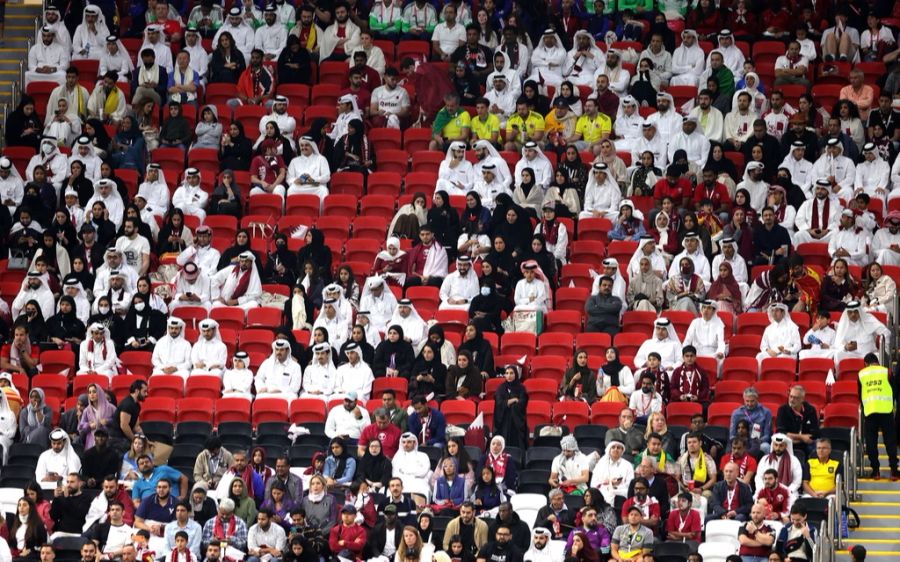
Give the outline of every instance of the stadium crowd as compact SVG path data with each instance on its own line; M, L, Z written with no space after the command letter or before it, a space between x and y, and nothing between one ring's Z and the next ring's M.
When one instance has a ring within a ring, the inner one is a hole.
M380 562L648 562L671 555L689 561L812 562L823 498L833 495L860 401L873 403L887 445L890 480L899 480L891 398L858 388L859 377L873 375L892 337L900 271L900 58L898 5L882 1L647 0L338 0L270 2L50 2L26 64L24 95L6 121L0 172L0 293L0 483L9 513L0 528L0 560L316 562L323 559ZM873 477L882 477L875 445L868 453Z

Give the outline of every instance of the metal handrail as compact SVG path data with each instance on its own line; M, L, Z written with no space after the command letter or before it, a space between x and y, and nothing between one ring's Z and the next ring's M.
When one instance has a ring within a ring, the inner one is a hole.
M831 522L829 529L833 534L831 538L835 549L841 549L843 545L841 523L842 519L841 514L842 507L845 503L844 498L844 482L840 473L836 478L835 494L832 498L829 508L829 518Z

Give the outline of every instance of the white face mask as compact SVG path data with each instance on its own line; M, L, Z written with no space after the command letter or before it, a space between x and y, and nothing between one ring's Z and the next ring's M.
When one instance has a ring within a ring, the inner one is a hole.
M101 314L106 314L110 311L110 307L108 306L99 306L98 309Z
M481 295L486 297L490 295L490 287L484 286L486 287L482 287L480 290Z
M41 147L43 154L47 155L51 153L53 150L53 145L49 144L42 144Z
M141 302L134 304L134 307L137 312L141 312L145 309L146 305L145 303Z

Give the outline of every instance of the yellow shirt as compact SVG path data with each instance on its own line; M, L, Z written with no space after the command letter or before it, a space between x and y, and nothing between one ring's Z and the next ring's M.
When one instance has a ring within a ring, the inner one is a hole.
M471 120L468 112L462 111L454 118L449 121L443 128L441 136L445 139L458 139L462 134L462 129L470 127Z
M585 113L578 120L576 126L576 133L580 133L583 141L593 144L601 140L604 134L610 134L612 127L611 120L604 114L598 112L597 116L592 119Z
M826 463L822 463L816 458L808 460L809 478L809 484L812 489L818 492L823 491L829 491L834 489L836 474L839 464L838 460L829 459Z
M507 139L523 143L533 138L535 132L543 132L545 129L545 120L538 112L530 111L528 116L524 119L517 113L513 114L507 121L506 132ZM518 134L514 131L513 126L517 126ZM524 130L525 138L521 137Z
M472 132L474 133L477 139L490 141L495 133L499 134L500 128L500 121L496 114L488 114L484 121L477 115L471 119L470 124Z

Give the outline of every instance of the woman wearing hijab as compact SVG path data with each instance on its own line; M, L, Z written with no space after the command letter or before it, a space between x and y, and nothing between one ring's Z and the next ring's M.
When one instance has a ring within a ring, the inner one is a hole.
M682 257L679 263L679 274L670 278L666 285L666 298L669 310L681 310L693 312L695 315L699 314L698 303L705 298L706 289L703 281L694 271L694 263L689 257Z
M24 443L46 446L49 441L52 419L52 409L46 404L44 391L40 388L31 388L28 405L20 411L18 423L20 441Z
M366 448L366 451L357 463L355 478L356 482L365 482L369 487L370 491L380 493L387 489L388 484L392 476L392 462L384 455L382 441L376 438L370 440Z
M531 242L532 233L531 220L528 213L522 208L510 202L499 222L493 230L493 250L497 250L498 265L507 275L515 270L515 260L526 252ZM498 248L497 238L502 237L504 249Z
M111 143L111 139L101 120L94 118L87 120L83 128L83 135L88 137L96 155L101 158L106 158Z
M501 336L504 332L502 325L502 313L511 311L512 307L507 300L496 292L494 266L495 262L486 260L482 265L488 263L488 273L482 277L480 291L472 300L469 307L469 322L481 331L494 332Z
M274 237L274 249L269 255L262 273L262 279L264 283L272 283L290 286L298 278L297 255L289 250L287 246L288 238L285 233L279 232Z
M578 89L576 89L572 82L568 80L566 80L561 83L558 91L551 104L555 107L557 100L562 100L566 102L569 108L575 115L580 117L583 111L582 104Z
M50 341L59 346L68 344L77 349L85 335L86 329L83 322L77 318L75 300L71 297L66 295L60 298L58 306L58 313L47 320L47 328Z
M547 240L543 234L536 234L532 236L530 249L523 254L518 262L520 266L525 262L532 260L536 262L550 284L551 289L555 290L557 283L557 272L556 261L553 255L547 248ZM523 276L518 270L512 277L516 281Z
M526 414L528 398L525 388L521 381L519 368L515 365L507 365L504 369L504 381L497 390L494 395L495 408L493 434L502 436L507 444L524 450L528 445L528 435L526 419Z
M482 388L482 377L477 367L473 364L471 353L465 350L460 350L457 359L456 365L452 366L447 370L446 385L446 399L454 399L461 400L466 399L478 403L479 401Z
M718 275L711 285L706 295L706 298L716 301L719 310L736 314L740 314L743 310L742 293L739 285L733 274L732 265L726 261L722 261L719 265L718 271Z
M415 360L415 354L411 344L405 340L402 327L398 325L391 325L387 331L386 338L376 347L372 367L374 377L387 377L402 376L409 372Z
M71 267L68 250L60 244L57 244L57 240L51 231L46 231L42 234L40 243L35 250L31 262L39 256L43 257L47 265L47 270L48 274L56 278L57 283L63 279L70 273Z
M663 283L660 277L654 272L650 258L642 254L639 258L639 267L637 272L630 272L630 280L626 293L626 301L630 310L657 312L662 309L664 297Z
M385 245L385 249L378 252L374 261L371 274L381 276L391 285L402 287L405 283L408 259L407 253L400 248L400 240L395 236L389 237Z
M724 149L719 143L711 146L709 155L704 169L708 169L714 171L716 175L716 180L726 186L730 195L734 195L738 178L737 171L733 161L725 156Z
M470 236L474 234L479 235L486 233L488 227L491 223L491 217L490 210L483 206L481 197L479 193L475 191L469 191L466 195L466 204L462 213L460 221L463 231L469 234Z
M152 291L152 281L148 275L141 275L136 282L136 287L134 295L143 297L144 301L152 308L160 312L164 315L168 313L168 307L164 299Z
M73 160L69 165L69 175L65 180L60 194L61 198L59 208L64 208L65 190L73 190L77 192L79 203L83 208L94 194L94 187L92 182L84 176L85 170L85 165L79 160Z
M20 315L14 319L15 324L21 324L27 326L30 341L35 342L43 342L48 341L48 331L46 323L40 303L36 300L32 299L27 302Z
M448 259L452 259L454 256L449 255L452 249L455 253L456 244L460 233L459 215L456 209L451 206L449 195L444 191L436 191L432 199L432 206L427 213L427 223L432 226L436 240L448 251Z
M635 378L630 368L621 362L619 352L616 347L608 347L605 352L606 361L597 374L596 385L596 395L600 401L616 401L626 403L635 389Z
M218 181L210 196L209 204L207 210L207 215L230 215L239 219L243 211L240 189L235 183L233 170L225 169L220 173Z
M298 281L304 288L307 304L308 318L312 318L312 309L316 309L321 308L322 302L322 296L325 285L325 280L319 275L319 271L314 262L310 260L303 261L303 273Z
M579 200L583 200L585 189L587 184L590 166L582 161L580 154L574 145L569 145L566 149L564 156L559 163L557 170L563 172L568 180L568 184L576 189ZM561 198L564 193L560 193Z
M440 395L444 394L446 388L447 366L441 361L440 346L428 340L413 363L410 373L410 395L422 395L427 396L431 394Z
M504 493L508 490L515 490L518 478L518 468L516 462L509 453L505 452L506 446L506 442L503 436L497 435L491 439L488 449L482 457L478 468L479 472L482 467L489 467L494 471L495 481Z
M545 95L538 93L540 92L538 84L535 80L526 80L523 85L522 96L528 105L530 109L537 112L541 115L547 115L550 111L550 104L548 99Z
M250 246L251 235L248 229L242 228L237 230L233 244L222 252L217 267L217 271L236 263L240 254L246 252L251 252L255 257L254 263L260 268L260 257Z
M348 486L353 481L356 470L356 458L348 453L347 446L342 438L338 437L332 439L329 445L330 454L326 458L322 473L326 480L326 483L329 490L338 490Z
M432 539L432 522L434 515L430 508L426 508L417 516L415 529L418 533L424 543L430 543Z
M370 143L365 133L364 123L359 119L352 119L347 126L347 133L337 140L334 146L333 158L334 168L338 171L355 171L366 175L375 167L375 156L374 147Z
M123 344L121 351L153 351L157 340L166 334L166 319L165 315L153 308L142 295L134 295L129 309L125 316L122 337Z
M43 128L43 122L37 112L34 99L27 95L22 95L19 103L15 110L7 117L5 125L5 138L6 146L21 146L32 147L37 153L42 135Z
M595 371L588 366L588 351L581 349L575 351L574 358L572 365L565 373L561 382L559 392L562 399L575 400L581 400L591 404L597 399L597 383Z
M109 157L113 165L117 168L144 170L144 156L146 141L134 118L127 114L121 121L117 132L110 143Z
M541 204L544 198L544 190L536 185L534 169L526 167L521 170L519 181L517 182L513 192L513 199L516 204L528 210L530 215L536 217Z
M470 322L466 327L463 337L463 341L460 345L458 351L469 351L471 362L485 378L489 377L494 375L494 361L492 348L490 344L484 337L482 332L474 323Z
M394 216L388 229L388 237L407 238L405 239L418 240L418 228L428 223L427 212L427 200L425 194L421 192L416 192L413 196L411 203L402 204Z
M310 262L315 264L317 276L324 281L330 280L331 276L332 256L330 248L325 245L325 237L323 232L316 228L310 228L305 236L306 245L301 248L298 253L298 263L305 263Z
M64 207L57 210L52 219L48 228L45 232L53 236L57 243L62 247L70 254L79 247L79 240L73 222Z
M160 146L165 147L186 148L193 134L190 124L184 116L182 107L180 103L172 101L168 105L168 115L160 131Z
M507 223L497 229L498 233L494 235L492 248L485 259L490 259L496 270L508 276L517 270L516 261L517 255L522 254L531 240L530 233L526 234L517 245L516 243L511 244L510 241L514 235L505 226L512 226Z
M286 164L279 163L279 169L282 167L286 169L291 160L297 155L291 140L290 135L285 135L276 121L270 120L264 126L264 130L255 143L254 148L254 154L258 156L266 157L269 146L273 144L276 151L276 155Z
M113 338L119 349L121 342L116 338L120 338L124 327L122 318L115 314L112 309L113 308L109 296L105 295L101 295L95 302L96 308L96 312L89 317L87 325L99 324L113 335Z
M464 61L460 61L453 66L451 77L455 90L459 97L461 106L473 106L481 94L480 89L480 79L474 76L468 65Z
M104 427L108 427L111 422L116 409L107 399L106 392L97 385L92 383L87 388L88 403L83 412L80 420L78 424L78 430L82 438L85 450L94 446L94 431L99 428Z
M219 150L220 170L249 171L253 155L251 140L245 134L243 124L239 121L235 120L230 123L227 134L223 134Z
M277 75L279 84L311 84L310 76L311 78L310 67L311 62L309 51L303 48L299 38L295 35L289 33L285 47L281 52L277 61Z
M678 231L677 236L679 240L683 240L687 233L693 231L699 236L704 254L711 260L712 254L712 240L709 231L706 226L699 223L697 216L694 212L688 212L683 216L681 226Z

